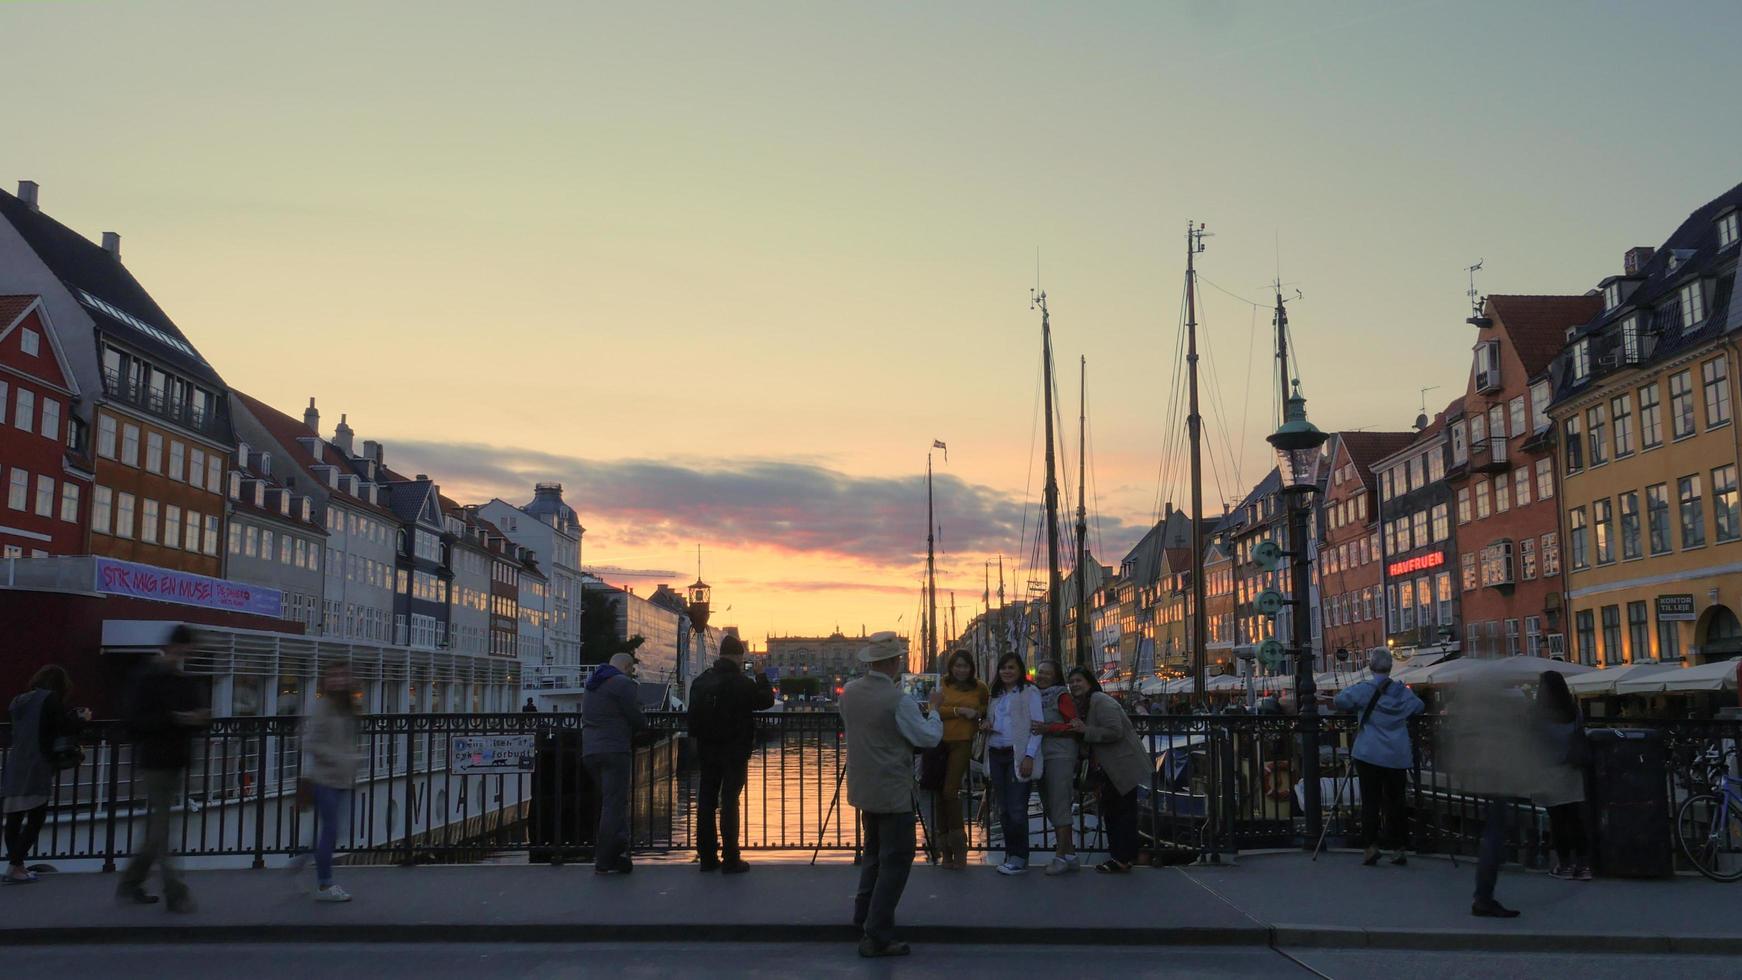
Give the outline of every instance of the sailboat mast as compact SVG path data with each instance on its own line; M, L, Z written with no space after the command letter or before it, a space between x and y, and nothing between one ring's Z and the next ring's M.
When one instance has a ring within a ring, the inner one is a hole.
M1055 454L1053 361L1049 314L1044 291L1037 294L1035 301L1042 313L1044 406L1046 414L1046 446L1045 461L1047 476L1045 494L1049 563L1048 592L1048 654L1056 658L1062 656L1062 588L1059 564L1058 537L1058 486Z
M1079 452L1079 485L1076 528L1077 543L1076 576L1077 580L1076 601L1076 654L1074 661L1077 666L1092 666L1089 654L1091 642L1088 615L1088 584L1087 580L1088 562L1086 509L1086 357L1080 357Z
M935 671L937 667L937 615L935 561L935 525L933 505L932 472L932 456L928 450L927 461L927 590L928 612L925 629L925 648L922 665L923 670Z
M1207 618L1205 614L1206 576L1204 570L1203 535L1201 437L1202 422L1199 405L1199 358L1197 347L1195 272L1195 255L1203 250L1203 223L1194 227L1188 220L1186 287L1188 348L1190 470L1192 575L1191 642L1193 661L1194 690L1199 703L1205 703L1204 695L1207 678Z

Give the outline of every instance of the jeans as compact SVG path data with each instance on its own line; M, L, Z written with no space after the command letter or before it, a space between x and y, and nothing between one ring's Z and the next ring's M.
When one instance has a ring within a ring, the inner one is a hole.
M600 812L595 839L595 868L611 869L629 861L629 788L632 766L632 754L624 753L599 753L583 756L583 763L595 786L600 803Z
M146 826L142 842L123 872L120 883L122 891L143 887L154 865L158 867L166 899L174 900L187 892L176 857L170 845L170 828L173 807L177 799L183 778L183 770L162 770L138 769L134 779L144 787L147 803Z
M7 813L5 817L4 842L10 865L15 868L22 868L27 857L35 845L47 815L47 803L32 809Z
M972 739L944 743L948 751L943 788L939 793L941 817L937 833L938 838L946 840L949 833L965 831L963 799L963 783L969 767L972 748Z
M1028 805L1033 783L1019 779L1013 749L989 749L987 755L990 765L994 793L999 805L1000 824L1004 836L1006 861L1026 867L1030 851L1029 842Z
M722 850L726 863L738 860L740 855L740 805L747 777L748 758L740 748L700 745L698 749L700 768L700 784L697 807L697 853L703 865L710 865L720 860ZM718 814L718 827L716 831L716 810Z
M1564 866L1588 862L1591 857L1582 801L1548 807L1548 813L1555 852L1560 864Z
M1486 803L1483 831L1478 853L1475 899L1480 902L1492 901L1499 871L1502 863L1506 835L1512 808L1510 803L1497 799L1489 799Z
M1356 767L1361 795L1362 824L1363 838L1368 847L1402 850L1408 846L1408 829L1406 813L1406 770L1380 766L1356 759ZM1381 831L1383 815L1383 836Z
M862 927L866 936L880 943L893 942L894 914L909 876L915 855L914 813L910 811L884 814L860 813L864 834L864 856L855 902L854 925Z
M1107 833L1109 852L1113 860L1129 865L1137 860L1139 848L1137 786L1120 795L1110 783L1104 783L1100 793L1101 814Z
M342 804L346 792L338 787L323 786L317 783L313 785L313 801L317 827L315 847L315 860L319 887L325 888L333 883L333 861Z

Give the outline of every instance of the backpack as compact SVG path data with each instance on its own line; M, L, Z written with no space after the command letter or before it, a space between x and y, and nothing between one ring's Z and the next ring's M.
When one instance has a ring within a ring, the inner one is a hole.
M690 734L702 743L715 744L731 742L741 735L740 729L728 709L727 687L729 678L717 678L699 690L692 686L692 700L689 717Z

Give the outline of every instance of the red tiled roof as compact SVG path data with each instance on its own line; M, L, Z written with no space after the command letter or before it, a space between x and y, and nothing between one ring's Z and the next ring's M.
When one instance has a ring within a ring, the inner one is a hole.
M1398 432L1380 432L1350 431L1337 434L1355 466L1363 485L1372 486L1371 466L1374 462L1406 447L1416 439L1417 433L1408 431Z
M1603 309L1601 297L1594 295L1495 295L1487 297L1488 312L1509 336L1528 377L1534 378L1545 371L1564 345L1567 328L1586 324Z
M329 486L315 474L312 468L317 465L332 465L347 473L352 472L342 453L324 440L319 441L320 456L311 455L299 440L314 435L302 421L294 418L241 391L231 389L231 393L260 423L284 449L312 482L327 489L328 493L344 500L347 505L373 511L390 517L395 516L390 509Z
M38 299L37 295L6 295L0 297L0 329L9 326L31 305Z

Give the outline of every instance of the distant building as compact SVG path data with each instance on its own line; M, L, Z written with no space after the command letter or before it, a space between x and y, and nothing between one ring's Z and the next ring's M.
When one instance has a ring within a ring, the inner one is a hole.
M1372 464L1414 442L1415 432L1334 432L1326 450L1331 472L1319 504L1323 535L1317 563L1324 651L1332 662L1337 651L1347 651L1348 659L1327 666L1362 664L1368 651L1386 646L1384 580L1379 515L1379 500Z
M323 559L328 534L315 515L312 498L297 493L271 476L269 455L243 441L238 444L236 468L229 474L230 511L226 549L229 580L266 586L282 593L282 618L303 624L308 633L320 632L324 583Z
M864 636L849 636L837 631L827 636L768 636L764 661L768 667L777 669L782 677L804 677L819 678L832 694L832 688L864 672L864 667L856 657L866 641ZM905 647L908 643L908 637L898 637L896 642Z
M1378 519L1382 545L1387 644L1402 654L1461 651L1462 645L1456 576L1461 568L1467 583L1474 570L1473 556L1460 556L1451 525L1453 494L1446 478L1451 452L1446 412L1441 412L1404 447L1374 461L1372 468L1380 487ZM1478 513L1486 516L1485 496L1478 493Z
M0 511L0 559L86 554L87 511L94 472L85 447L72 444L80 429L71 423L71 407L80 394L54 331L49 327L46 308L38 296L0 296L0 488L4 488L5 506ZM155 534L157 523L152 519L146 528Z
M510 540L533 553L546 579L544 599L546 635L542 665L571 669L581 665L581 555L584 532L575 511L563 501L563 486L557 483L536 484L534 499L522 507L495 498L479 507L480 515L500 529Z

